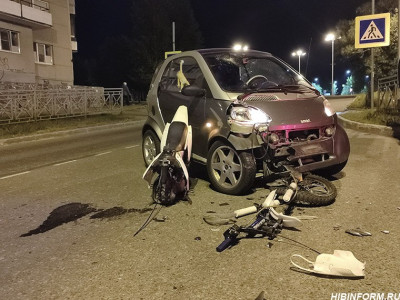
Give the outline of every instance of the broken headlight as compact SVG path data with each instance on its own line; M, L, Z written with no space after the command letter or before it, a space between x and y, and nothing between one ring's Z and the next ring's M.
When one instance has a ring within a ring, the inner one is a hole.
M269 124L272 120L270 116L263 111L254 107L248 106L249 107L239 106L233 106L230 112L229 122L231 125L233 132L248 134L252 132L253 128L260 129L264 128L267 129Z

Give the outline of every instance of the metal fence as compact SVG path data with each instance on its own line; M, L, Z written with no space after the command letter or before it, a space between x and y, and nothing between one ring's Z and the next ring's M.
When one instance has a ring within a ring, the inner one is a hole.
M76 86L48 86L32 84L0 84L0 125L5 124L35 121L46 119L64 118L109 113L118 113L122 111L123 100L121 88L111 88Z
M399 93L398 78L397 74L389 77L382 78L378 80L378 109L382 110L391 111L399 111L400 109Z

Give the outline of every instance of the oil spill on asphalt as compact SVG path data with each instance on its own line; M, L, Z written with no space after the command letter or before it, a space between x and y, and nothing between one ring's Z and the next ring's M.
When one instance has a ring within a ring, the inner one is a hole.
M93 207L89 204L75 203L70 203L61 206L55 209L51 212L46 220L38 227L26 233L21 235L20 237L25 237L42 233L46 232L71 221L75 221L91 213L97 212L89 218L93 219L99 219L110 218L120 216L127 213L144 213L152 210L151 208L137 209L133 208L129 209L125 209L121 207L115 207L108 209L97 209Z
M90 219L99 219L110 218L120 216L127 213L144 213L152 210L151 208L137 209L136 208L126 209L122 207L111 207L113 208L102 210L101 210L95 214L91 216L90 215Z

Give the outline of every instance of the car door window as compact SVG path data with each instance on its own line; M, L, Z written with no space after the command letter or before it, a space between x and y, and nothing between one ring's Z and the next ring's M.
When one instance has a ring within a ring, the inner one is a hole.
M195 85L206 89L205 84L204 76L195 59L191 57L182 57L171 61L165 69L162 77L160 85L161 89L165 90L169 92L180 92L180 88L178 87L177 74L181 69L181 63L182 65L182 72L186 78L190 85Z

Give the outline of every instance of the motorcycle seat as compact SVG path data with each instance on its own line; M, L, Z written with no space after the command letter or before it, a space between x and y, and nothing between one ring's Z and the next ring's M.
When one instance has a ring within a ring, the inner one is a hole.
M186 143L187 133L188 135L188 129L187 125L183 122L177 121L175 121L170 124L166 141L166 145L164 149L178 151L183 151Z

